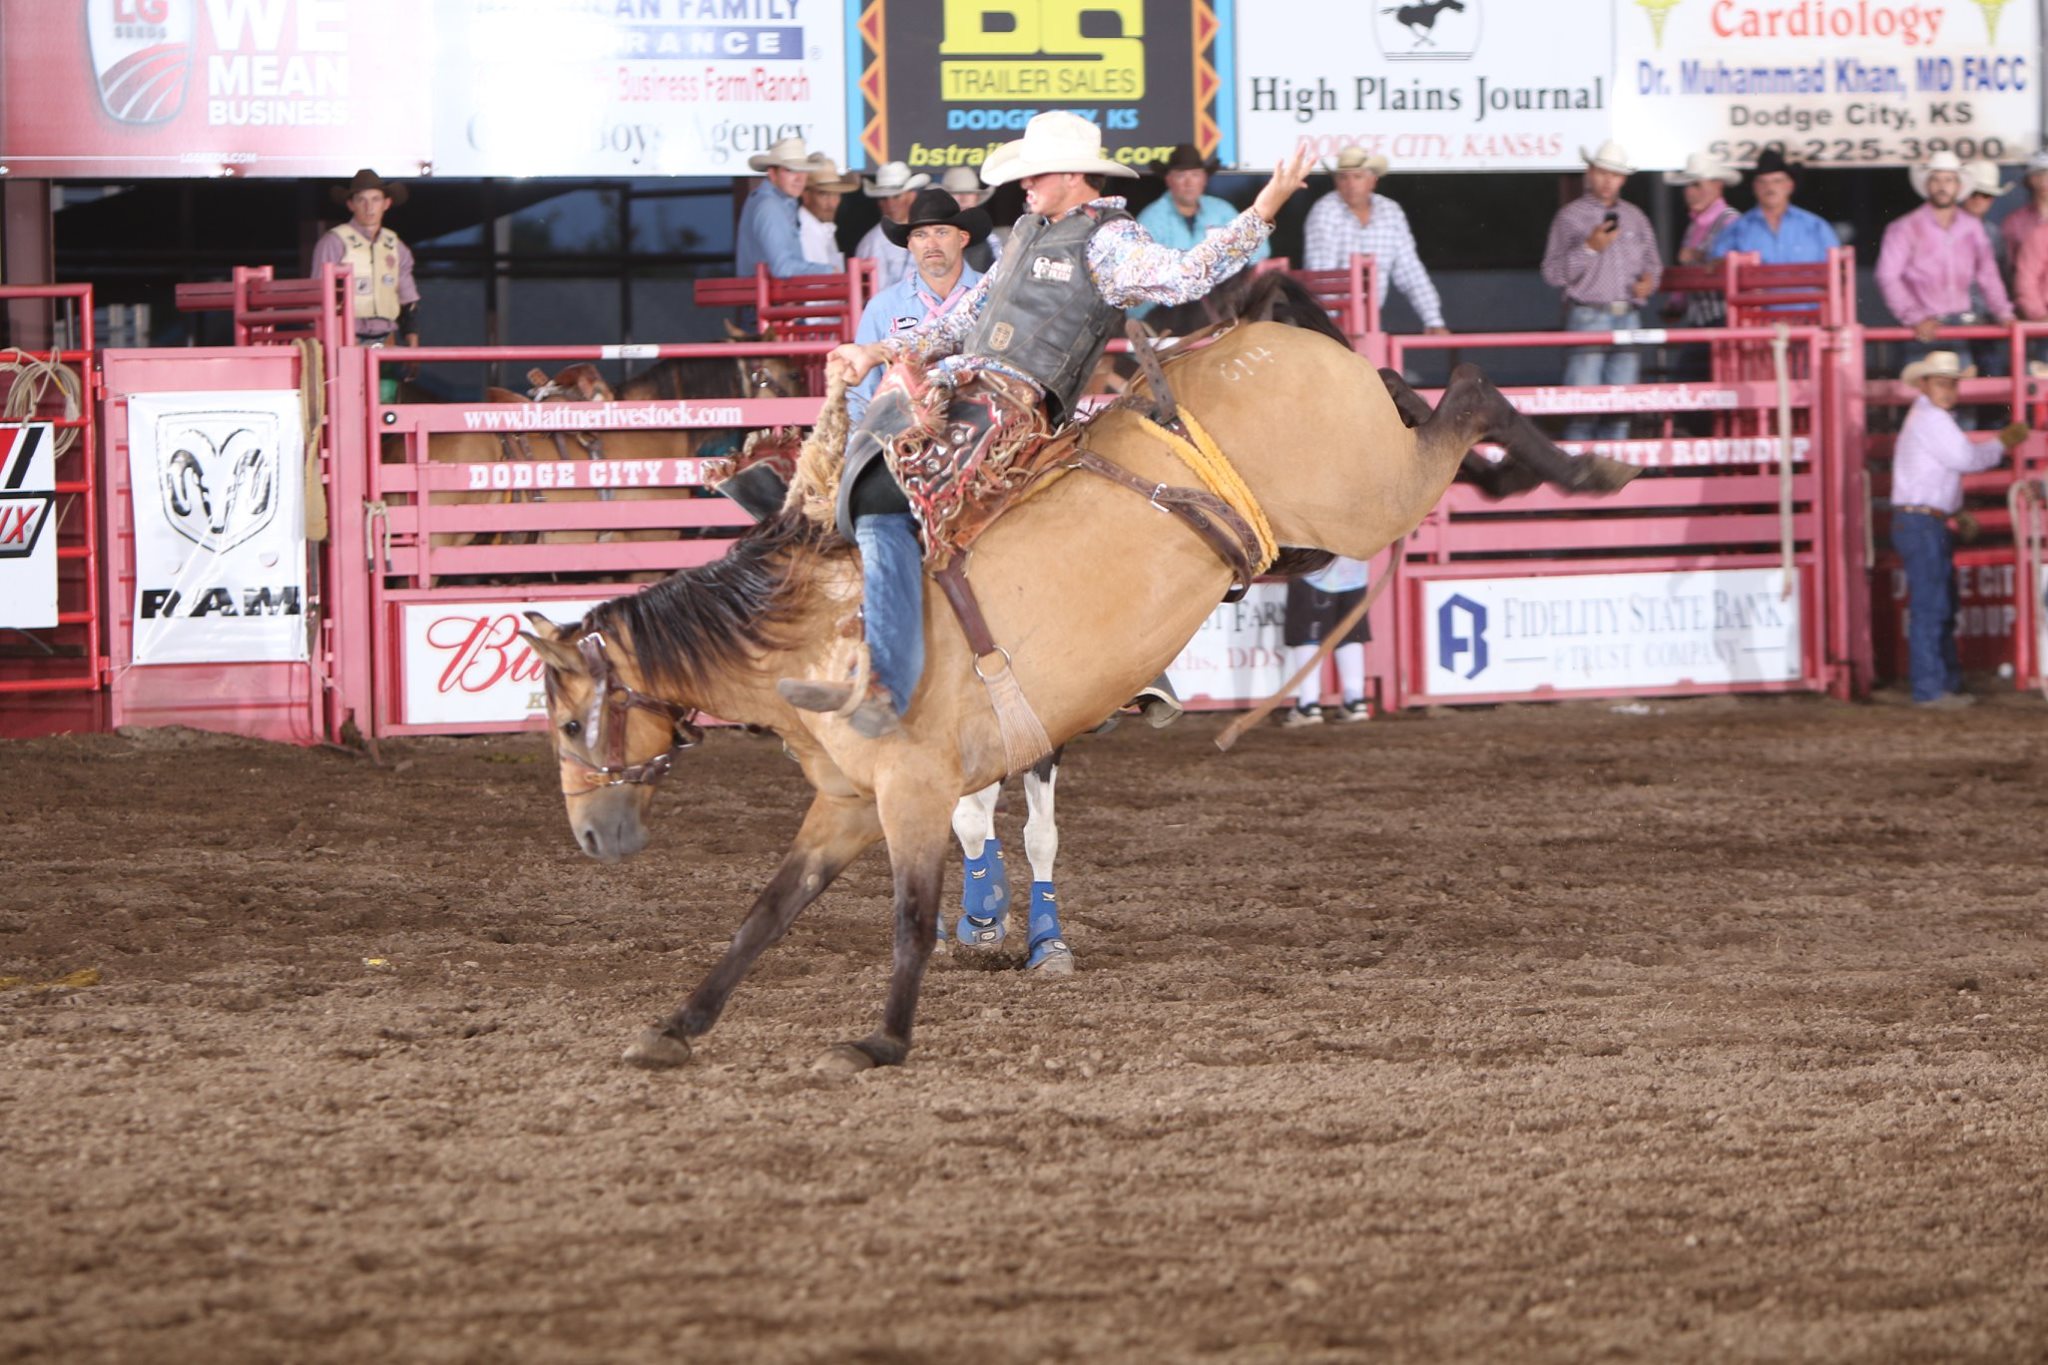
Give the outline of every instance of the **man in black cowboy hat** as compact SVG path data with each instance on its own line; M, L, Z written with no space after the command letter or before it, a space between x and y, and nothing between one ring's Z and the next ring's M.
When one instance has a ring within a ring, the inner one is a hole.
M965 251L987 239L992 223L985 209L962 209L952 194L938 187L918 190L902 224L884 219L879 225L891 244L907 250L912 267L900 281L879 291L864 309L856 334L856 344L876 343L888 337L907 335L929 319L939 317L958 304L983 276L965 261ZM882 376L878 368L848 391L849 422L858 424ZM867 460L879 454L879 447L868 445L858 467L847 470L849 478L866 467Z
M1227 228L1241 211L1222 198L1206 194L1209 179L1219 165L1213 157L1205 159L1192 143L1177 144L1166 159L1156 167L1165 179L1167 193L1138 213L1137 222L1159 243L1185 251ZM1271 253L1268 243L1260 241L1251 259L1263 260Z
M1791 203L1800 172L1799 163L1788 162L1777 148L1766 148L1759 156L1750 182L1757 203L1720 234L1711 247L1714 260L1733 252L1755 253L1767 264L1807 263L1825 261L1830 250L1840 244L1838 236L1828 221Z
M313 253L314 270L326 264L347 264L352 270L356 343L384 347L400 337L407 346L419 345L419 292L415 282L413 256L409 248L382 222L387 210L406 202L407 187L386 181L368 168L358 171L346 187L334 186L331 197L350 208L351 220L324 233Z

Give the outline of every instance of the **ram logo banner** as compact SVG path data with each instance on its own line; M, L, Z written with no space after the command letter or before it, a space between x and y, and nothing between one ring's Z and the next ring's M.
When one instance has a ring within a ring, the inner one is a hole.
M166 518L173 531L216 555L262 532L276 516L278 475L278 432L275 414L227 412L176 419L159 432L159 481Z
M87 30L92 64L102 108L123 123L152 124L172 119L183 105L193 57L194 0L87 0Z
M55 494L53 427L48 422L0 426L0 628L43 629L58 625L55 531L51 521Z

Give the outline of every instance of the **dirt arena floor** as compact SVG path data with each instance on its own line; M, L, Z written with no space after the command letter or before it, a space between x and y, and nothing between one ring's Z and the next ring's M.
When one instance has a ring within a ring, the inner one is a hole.
M1062 894L1081 972L1052 982L954 952L934 966L911 1064L846 1081L813 1076L814 1056L876 1023L890 941L884 864L869 857L771 953L687 1070L654 1075L619 1065L619 1049L702 975L793 828L804 790L772 742L722 733L680 767L649 854L608 869L574 851L539 737L389 744L385 763L173 731L0 745L0 977L0 1294L0 1360L177 1362L2024 1361L2048 1354L2048 890L2048 705L2015 697L1959 715L1800 700L1531 708L1256 735L1219 758L1213 718L1076 744L1063 775ZM1000 821L1014 846L1021 796Z

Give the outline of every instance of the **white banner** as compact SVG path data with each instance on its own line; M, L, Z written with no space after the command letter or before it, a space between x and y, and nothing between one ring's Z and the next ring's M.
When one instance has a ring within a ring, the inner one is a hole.
M1425 657L1421 691L1431 697L1444 697L1659 688L1795 681L1801 676L1800 593L1781 599L1782 573L1776 568L1747 569L1425 581L1423 587Z
M833 0L645 0L569 5L557 0L433 0L440 56L435 65L434 170L441 176L745 176L748 157L793 134L846 165L845 6Z
M575 622L604 599L404 604L400 613L402 724L433 725L522 722L545 713L544 665L517 636L527 625L523 614L532 609L563 625Z
M1283 635L1286 588L1284 583L1256 582L1240 602L1218 605L1167 671L1170 682L1183 700L1256 701L1277 692L1288 676Z
M291 390L135 394L128 401L131 493L135 531L134 663L141 664L299 661L307 658L303 421L299 394Z
M1791 158L1818 165L1911 165L1945 149L1964 158L2016 162L2039 145L2040 38L2036 6L1999 0L1944 6L1887 0L1614 0L1616 132L1639 167L1678 168L1689 153L1705 151L1748 166L1764 147L1776 144Z
M54 429L50 423L0 424L0 628L43 629L58 625L56 526L54 514Z
M1605 0L1563 0L1542 5L1502 0L1428 0L1415 4L1324 5L1241 9L1236 26L1238 163L1267 168L1304 143L1322 157L1353 144L1390 159L1393 170L1582 169L1580 149L1597 147L1609 134L1612 110L1611 13Z

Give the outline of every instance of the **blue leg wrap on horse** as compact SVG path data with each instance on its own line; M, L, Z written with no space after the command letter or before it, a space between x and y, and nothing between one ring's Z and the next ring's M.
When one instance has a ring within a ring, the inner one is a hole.
M965 915L986 920L1002 918L1006 914L1010 901L1006 867L999 841L992 838L986 840L979 855L963 859L962 909Z
M924 667L922 552L910 513L875 513L862 516L855 522L855 538L862 554L865 632L875 679L889 691L897 714L906 712Z
M1031 885L1028 930L1029 955L1026 968L1037 967L1050 952L1066 953L1068 948L1064 941L1056 894L1052 882L1034 880Z

